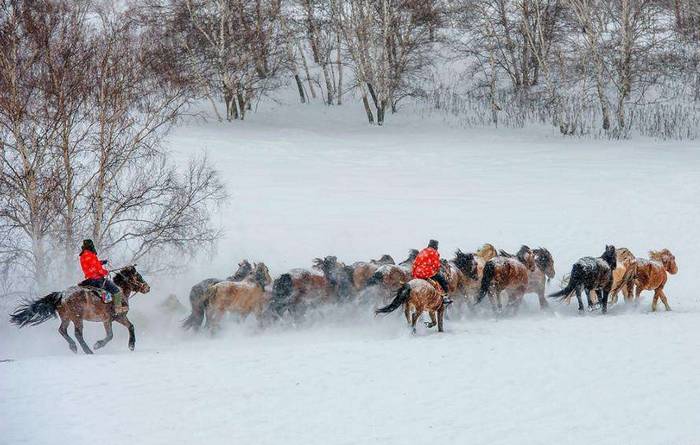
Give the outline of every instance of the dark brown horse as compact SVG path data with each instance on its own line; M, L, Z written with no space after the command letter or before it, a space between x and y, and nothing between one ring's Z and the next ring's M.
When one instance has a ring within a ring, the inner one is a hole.
M327 282L327 293L338 300L343 299L347 299L354 291L352 278L348 273L348 269L346 265L338 260L336 256L327 256L323 258L315 258L313 262L313 267L322 272Z
M536 267L534 270L530 270L526 293L536 293L538 297L541 310L549 307L545 297L546 285L547 281L553 279L555 275L553 256L547 249L541 247L532 250ZM517 257L500 249L501 256L512 257Z
M20 327L28 325L37 325L53 317L59 316L61 320L59 332L68 343L71 350L77 354L77 346L66 330L73 321L75 335L81 347L86 354L93 354L83 338L83 320L103 323L106 334L105 338L96 342L93 347L97 349L101 348L113 339L112 322L115 321L125 326L129 332L128 348L133 351L136 343L134 326L127 317L127 313L114 316L113 303L104 303L97 293L89 288L74 286L62 292L54 292L40 299L33 301L28 301L20 305L11 316L11 322ZM150 288L134 265L119 269L114 276L114 282L123 292L123 305L128 309L130 296L135 293L148 293Z
M533 254L530 248L523 245L515 257L497 256L487 261L483 271L483 276L477 304L488 294L493 310L501 312L502 307L500 295L504 291L508 297L508 306L515 311L521 302L528 286L529 276L536 268Z

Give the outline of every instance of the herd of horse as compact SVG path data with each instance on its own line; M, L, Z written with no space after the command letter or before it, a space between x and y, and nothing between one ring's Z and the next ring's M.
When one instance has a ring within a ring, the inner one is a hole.
M412 279L411 268L418 251L411 250L406 260L396 263L389 254L376 260L362 261L347 265L332 256L314 259L311 269L294 269L281 275L273 281L264 263L250 264L246 259L239 263L237 272L224 280L209 278L193 286L190 292L191 313L182 324L187 329L200 329L203 325L213 332L219 329L222 318L228 313L235 313L244 318L252 314L262 323L289 315L298 320L310 308L325 304L353 301L370 298L375 303L389 303L375 310L377 314L389 313L403 306L406 319L413 330L422 313L427 312L431 320L425 325L443 330L443 321L446 305L443 292L432 280ZM554 258L547 248L532 249L523 245L515 255L488 244L474 252L467 254L458 249L451 260L442 259L440 272L448 282L447 296L459 307L472 308L487 296L495 312L509 311L516 313L526 294L537 294L541 310L548 307L546 291L547 282L555 277ZM667 249L650 252L649 259L635 257L628 249L607 246L601 257L583 257L574 264L563 289L548 296L568 301L576 294L579 311L584 311L582 294L586 294L589 311L599 308L606 314L609 301L615 304L621 291L627 302L638 301L643 290L654 290L652 309L656 310L659 299L670 310L667 298L663 290L669 274L677 273L676 257Z
M500 313L505 309L515 314L527 293L537 294L541 310L548 308L547 297L568 301L576 294L579 312L584 310L582 295L586 294L589 311L601 308L603 313L607 312L608 304L616 304L620 291L627 302L639 302L641 291L654 291L652 311L661 300L667 311L671 309L664 291L668 276L678 271L674 255L667 249L649 252L649 258L638 258L627 249L607 246L600 257L583 257L574 264L561 291L546 295L547 283L555 277L554 258L547 249L523 246L514 254L499 250L490 244L470 253L457 250L451 260L442 259L440 272L449 284L446 293L433 281L412 278L411 269L418 250L411 250L406 260L396 263L389 254L378 259L345 264L333 256L314 259L311 268L292 269L273 280L265 263L241 261L236 272L225 279L208 278L194 285L189 294L191 313L183 322L183 328L197 330L203 327L214 333L219 329L223 318L229 313L242 317L255 316L261 325L288 316L295 320L302 318L308 309L328 304L368 300L379 307L374 311L378 314L389 313L403 306L405 318L415 333L417 321L425 311L431 319L425 326L443 331L446 305L453 300L458 311L465 307L472 309L487 296L493 311ZM133 351L135 344L134 326L125 314L114 314L111 303L104 303L97 291L75 285L61 292L54 292L42 298L22 303L9 318L11 322L19 326L36 325L58 315L61 320L59 331L73 352L77 352L76 344L66 331L70 323L74 324L76 339L85 353L93 353L82 336L83 320L103 322L106 334L105 338L95 343L94 349L101 348L112 339L112 322L116 321L129 329L129 348ZM113 282L122 289L126 308L133 293L148 293L150 288L134 265L117 270Z

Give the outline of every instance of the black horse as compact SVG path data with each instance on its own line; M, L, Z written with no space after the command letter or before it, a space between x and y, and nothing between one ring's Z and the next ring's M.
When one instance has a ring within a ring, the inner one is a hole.
M582 291L585 291L587 296L589 309L592 309L592 304L590 296L590 291L595 290L601 303L603 313L607 312L608 295L611 289L613 282L613 271L616 267L616 256L615 247L607 244L604 252L599 258L589 257L584 257L580 259L573 265L570 276L568 285L563 289L553 294L549 295L550 298L559 298L564 299L568 297L575 291L578 300L579 312L584 310L581 296Z

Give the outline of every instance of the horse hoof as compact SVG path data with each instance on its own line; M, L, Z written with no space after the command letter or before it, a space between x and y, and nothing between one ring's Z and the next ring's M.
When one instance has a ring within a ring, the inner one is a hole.
M93 345L93 349L99 349L103 347L104 345L99 341L97 342Z
M413 328L411 333L414 335L416 334L416 328Z
M83 351L86 353L84 354L91 355L93 354L93 351L92 351L88 349L88 350Z
M78 351L76 346L72 345L74 346L70 346L70 350L74 353L77 354Z
M135 345L133 344L129 344L128 346L131 351L134 351L135 347Z

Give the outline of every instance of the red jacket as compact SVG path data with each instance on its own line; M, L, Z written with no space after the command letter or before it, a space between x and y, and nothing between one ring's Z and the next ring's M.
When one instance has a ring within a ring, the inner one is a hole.
M441 265L439 252L432 248L425 248L415 258L412 268L412 276L415 278L425 279L433 277L434 275L438 273Z
M85 279L101 279L108 275L108 271L103 267L102 262L98 258L96 254L88 250L86 250L81 253L80 258L80 264L85 277Z

